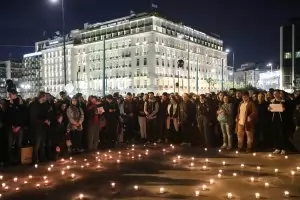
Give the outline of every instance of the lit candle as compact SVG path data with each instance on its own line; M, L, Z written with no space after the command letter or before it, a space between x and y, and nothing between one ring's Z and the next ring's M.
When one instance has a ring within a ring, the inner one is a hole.
M239 151L234 152L237 154L239 154Z
M254 176L253 178L252 176L250 179L251 182L254 182L255 180Z
M202 189L205 191L207 188L207 186L206 185L202 185Z
M232 193L227 193L227 197L228 199L232 199L233 196Z
M24 184L27 184L29 182L25 181L24 180Z
M209 161L209 159L205 159L205 162L208 163Z
M53 168L55 166L53 164L49 167Z
M133 159L134 159L134 156L130 157Z
M220 174L218 174L218 178L221 178L223 176Z
M300 167L295 168L298 170L296 171L300 171ZM0 178L0 180L1 180L1 179Z
M110 153L111 153L111 150L107 151ZM134 146L135 145L131 146L134 147Z
M36 188L39 188L40 186L40 184L36 184Z
M220 154L222 151L220 148L219 150L218 150Z
M31 179L33 178L32 175L29 175L28 178Z
M203 168L202 169L205 171L207 168L205 165L201 167Z
M163 152L167 151L165 150L167 149L163 148Z
M82 200L84 198L84 194L79 194L79 199Z
M78 162L75 160L72 162L75 164Z
M131 155L129 154L131 153L127 153L127 156Z
M19 181L18 180L18 178L16 177L12 180L15 182Z
M121 155L121 152L119 150L118 154Z
M75 173L71 174L71 178L74 179L75 178L75 174L73 174Z
M294 176L295 175L295 171L291 171L291 175Z
M154 143L154 147L155 146L158 144Z
M109 155L109 159L112 159L114 157L110 156Z
M0 176L0 180L3 180L3 176L1 174Z
M190 164L190 167L193 167L194 165L194 163L192 161Z
M181 156L179 155L176 157L179 159L181 159Z
M134 185L134 189L137 190L139 189L138 185Z
M214 179L210 179L210 184L214 184Z
M233 173L233 176L236 177L237 175L237 173Z
M87 159L84 159L84 162L87 162Z
M271 158L272 158L272 154L268 154L268 157Z
M256 155L256 153L253 153L254 158Z
M44 176L43 179L46 180L47 178L47 176Z
M260 171L261 167L259 166L257 166L257 171Z
M65 171L61 171L61 175L65 175Z
M38 168L38 165L36 164L33 166L36 168Z
M88 163L86 165L88 168L90 164Z
M195 191L195 195L197 198L200 194L200 191L198 190Z
M222 173L224 171L220 169L219 172L220 173Z
M67 168L68 171L70 168L69 164L66 168Z
M6 185L5 190L8 190L10 188L7 186Z
M203 149L206 151L207 151L207 148Z
M2 198L2 194L0 192L0 198Z
M160 187L159 191L160 191L161 194L165 192L165 191L164 187Z
M2 183L2 184L3 189L6 185L6 183Z
M18 191L20 190L18 186L15 190Z
M83 167L85 166L81 165L81 169L85 168Z
M139 154L138 157L141 158L141 154Z
M49 173L51 170L50 166L48 169Z
M117 160L118 165L120 162L120 160Z
M256 199L260 199L260 193L255 193L255 195Z
M115 183L113 181L111 184L112 189L113 188L115 188Z
M190 159L193 161L196 159L193 157Z
M62 157L61 162L64 162L64 158L63 159Z
M44 182L45 186L47 186L49 182L50 181L46 180Z
M278 169L274 169L274 172L277 173L278 173L279 170Z
M288 159L288 156L285 156L285 159Z
M266 189L267 188L269 187L269 183L267 181L265 184Z
M285 197L289 197L290 194L289 191L284 191L284 195Z
M175 160L177 159L173 159L173 164L176 164L177 161Z
M226 164L226 162L224 161L222 163L224 167Z
M244 168L246 166L243 164L241 164L241 168Z
M100 169L101 166L99 165L97 165L97 169Z

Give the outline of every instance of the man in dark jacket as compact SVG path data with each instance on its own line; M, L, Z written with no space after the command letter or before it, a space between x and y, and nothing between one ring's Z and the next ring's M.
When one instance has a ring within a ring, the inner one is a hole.
M183 102L181 103L180 110L180 122L182 133L182 145L191 145L192 135L192 126L194 126L196 121L196 106L195 104L191 102L189 95L185 93L183 96Z
M32 103L30 110L30 121L31 129L33 132L33 164L35 164L39 162L40 161L44 161L46 160L45 151L46 139L46 135L49 131L51 122L51 120L49 117L49 107L47 103L46 93L42 92L40 92L36 101Z
M8 93L8 97L9 97L6 103L5 122L7 130L8 138L8 155L9 163L13 163L15 161L14 159L16 155L17 157L16 162L19 163L20 161L21 154L21 150L23 139L23 130L25 123L26 106L24 101L19 97L18 97L16 89L11 89ZM15 155L14 150L16 150L16 154Z
M158 112L157 121L158 128L159 138L158 142L163 142L167 139L166 136L166 126L167 108L169 103L168 98L168 94L164 92L160 100L159 104L159 108Z
M134 133L134 127L136 123L137 118L136 113L136 109L137 104L135 100L133 98L131 93L127 93L127 96L124 102L124 112L125 114L121 117L124 119L125 129L125 134L124 136L126 141L128 142L133 140L137 138L134 137L136 137Z

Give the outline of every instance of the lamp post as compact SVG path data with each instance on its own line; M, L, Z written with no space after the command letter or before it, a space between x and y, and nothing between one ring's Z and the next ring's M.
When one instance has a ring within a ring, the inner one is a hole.
M103 92L102 90L103 97L105 97L106 83L106 48L105 50L106 46L106 33L103 38L103 72L102 76L103 76L102 82L103 80L102 84L102 88Z
M61 5L62 19L62 29L63 45L63 54L64 70L64 84L66 87L67 83L67 70L66 53L66 44L65 27L65 15L64 0L50 0L50 2L54 4L54 3L56 4L60 1L61 1Z
M235 53L229 49L226 49L225 51L227 54L228 56L230 52L231 54L232 52L232 61L233 73L232 77L233 81L233 89L235 85L234 75L235 69Z
M273 67L272 63L268 63L267 66L268 67L270 67L271 68L271 72L273 72Z

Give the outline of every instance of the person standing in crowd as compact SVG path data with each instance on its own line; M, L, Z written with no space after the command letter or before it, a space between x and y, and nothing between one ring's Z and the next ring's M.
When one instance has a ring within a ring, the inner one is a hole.
M165 142L166 140L167 139L165 134L166 130L166 120L167 116L166 116L168 104L169 104L168 95L167 93L163 93L160 100L159 105L159 109L157 117L158 130L158 134L159 138L158 137L158 142Z
M46 135L49 131L51 122L50 121L48 113L48 106L46 103L47 100L45 92L40 92L38 96L36 101L32 103L30 111L30 123L31 129L33 132L33 153L32 160L33 164L40 162L46 161L45 149L46 141Z
M147 130L148 142L153 142L157 140L157 116L159 109L159 104L156 100L153 92L150 92L148 93L149 97L148 101L145 101L144 107L144 111L146 115L147 123L146 128L147 126Z
M183 96L183 100L180 107L180 121L182 136L182 141L181 145L189 145L190 147L192 140L192 126L194 126L196 121L196 106L190 100L190 98L188 94L186 92Z
M210 118L210 109L205 97L205 95L200 95L199 101L197 105L197 122L199 131L201 136L203 135L204 137L204 141L205 145L207 148L211 148L212 146L212 141L211 143L212 138L210 134L209 128Z
M124 110L124 112L122 116L126 129L125 127L125 131L124 138L125 136L125 141L129 143L133 142L136 138L135 134L134 136L135 131L134 127L136 123L137 118L136 113L136 102L134 101L131 93L127 93L123 106Z
M268 141L271 137L272 138L268 133L270 131L268 131L271 119L270 121L270 117L271 118L269 111L268 113L268 109L269 103L265 101L265 97L264 93L260 92L259 94L258 92L257 105L257 118L255 130L254 141L254 148L256 149L260 149L270 147L270 142L268 145Z
M100 125L100 120L101 116L103 113L98 109L97 104L97 98L94 96L90 96L89 98L89 102L88 102L86 114L87 114L85 118L86 122L87 132L86 130L87 136L86 134L87 140L87 150L91 152L97 150L99 141L99 133L101 128Z
M179 138L179 105L174 95L171 95L170 100L170 102L167 107L167 115L166 124L167 134L168 132L166 139L171 142L178 142Z
M140 134L141 140L142 142L146 142L147 138L147 134L146 119L146 115L144 109L144 105L148 98L148 96L149 95L145 94L145 97L142 93L139 97L137 104L137 111L138 121L140 129Z
M12 88L8 90L8 98L6 108L5 117L7 129L8 137L8 155L9 163L20 163L21 155L21 151L23 140L23 134L26 118L25 113L26 115L26 107L25 103L22 99L21 97L18 97L17 92L15 88ZM17 153L14 153L14 149L15 151Z
M82 144L82 133L83 129L84 113L77 100L76 97L73 97L71 101L71 104L67 110L67 114L69 122L68 127L67 129L71 137L72 147L72 152L81 152L83 151Z
M111 94L106 97L106 101L104 103L104 107L105 113L104 113L106 121L106 126L104 131L104 135L105 141L103 141L107 143L108 147L115 147L115 145L117 141L117 136L118 122L120 114L118 103L116 101Z
M272 111L272 120L271 127L272 131L275 150L273 153L276 154L280 154L285 155L286 153L287 142L286 137L283 136L284 115L285 107L285 102L281 96L280 91L276 90L275 90L273 94L274 95L274 99L272 99L268 108L271 113ZM276 105L278 104L281 106L275 106L277 107L273 106Z
M257 109L254 103L250 100L248 92L244 92L242 95L242 101L239 106L238 108L238 112L236 120L236 131L238 138L238 147L239 151L242 151L244 142L244 137L246 132L247 140L247 150L246 150L248 153L252 151L253 143L253 135L255 126L255 122L257 115Z
M217 112L218 113L218 117L217 117L220 124L221 129L223 137L223 144L221 147L221 149L223 149L227 148L227 150L231 150L232 148L232 138L231 133L232 119L232 106L230 102L229 104L229 97L226 95L224 95L223 100L223 104L222 104Z

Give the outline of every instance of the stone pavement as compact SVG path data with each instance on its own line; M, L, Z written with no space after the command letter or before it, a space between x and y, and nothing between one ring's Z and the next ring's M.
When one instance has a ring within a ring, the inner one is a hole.
M229 199L242 200L265 199L275 200L294 199L300 199L300 159L298 154L285 156L279 155L274 156L268 153L245 154L234 152L220 152L216 149L207 150L194 147L183 147L164 145L151 145L146 147L142 146L136 146L123 149L101 151L97 154L85 154L48 164L31 167L24 166L8 169L0 173L0 189L1 199L32 200L38 199L49 200L100 200L113 199L134 200L187 199L205 199L210 200Z

